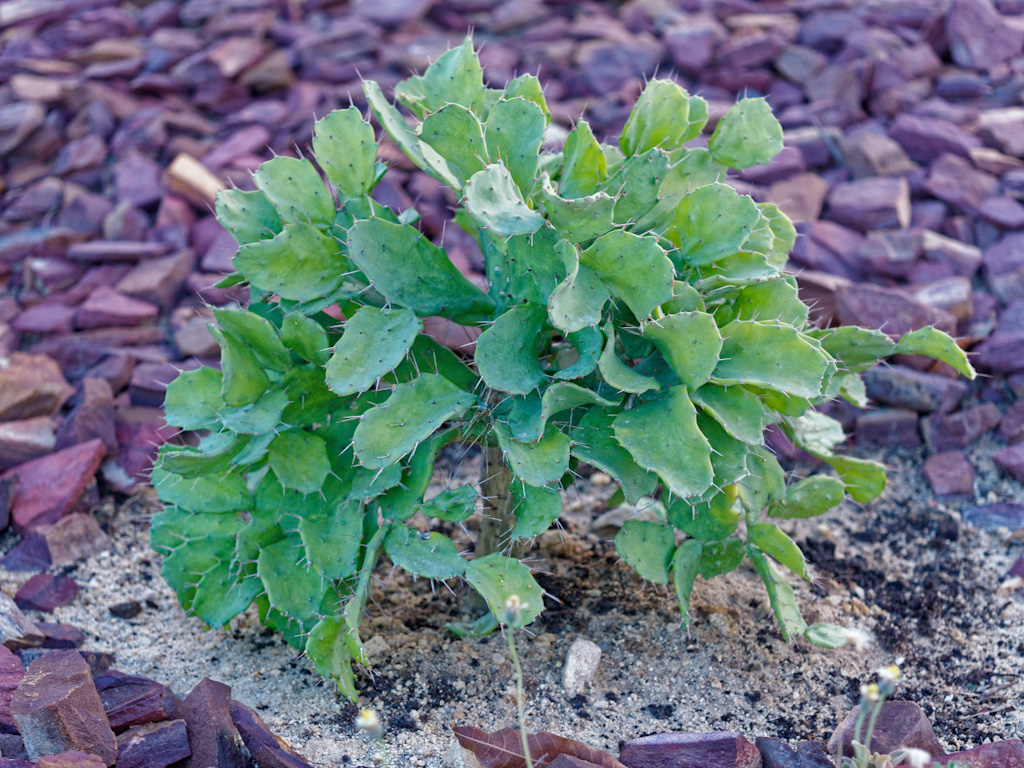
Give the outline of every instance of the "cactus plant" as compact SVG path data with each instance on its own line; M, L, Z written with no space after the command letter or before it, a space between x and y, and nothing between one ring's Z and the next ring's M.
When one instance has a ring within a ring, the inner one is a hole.
M486 260L486 291L469 280L414 226L415 212L391 210L368 197L382 174L372 128L355 107L329 114L315 125L312 160L276 157L254 173L256 190L221 192L216 214L239 244L230 282L250 285L249 307L217 310L211 327L222 348L222 368L184 372L167 390L167 421L201 436L196 445L164 445L152 479L167 508L155 517L150 537L185 608L216 627L251 605L350 697L356 696L352 664L367 664L358 629L379 559L429 579L465 578L497 617L512 594L524 601L519 625L531 622L543 609L542 588L510 552L551 525L561 510L559 493L582 461L601 469L619 483L619 497L659 509L656 520L627 522L615 539L618 552L644 579L673 586L686 624L694 579L726 573L748 558L764 582L782 635L830 645L838 634L806 625L780 567L806 579L810 574L799 548L772 520L822 515L846 496L867 502L885 487L881 464L835 454L843 430L813 407L837 396L862 404L859 371L894 353L928 354L974 376L964 355L948 336L927 327L896 341L875 330L815 328L783 267L796 234L792 224L773 204L757 204L725 183L729 170L766 162L781 149L781 130L764 99L743 99L719 122L706 147L686 148L708 123L707 103L667 79L648 82L616 146L599 143L584 120L569 134L562 152L540 153L550 114L536 78L523 75L501 89L487 88L470 40L394 91L418 122L411 126L373 81L364 83L366 98L381 126L416 166L459 192L455 222L478 240ZM482 501L472 485L426 496L435 459L452 442L480 443L486 455L483 505L499 527L473 559L463 557L432 521L464 521ZM830 466L835 473L789 484L763 439L769 424ZM425 335L422 319L435 316L482 330L474 350L451 351ZM346 318L340 324L323 311L334 305Z

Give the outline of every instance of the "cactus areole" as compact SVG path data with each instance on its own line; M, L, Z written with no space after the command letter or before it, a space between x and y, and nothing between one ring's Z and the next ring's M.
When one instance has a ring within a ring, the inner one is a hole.
M354 107L334 112L315 123L314 160L274 157L254 173L255 191L228 190L217 196L216 215L238 242L234 274L221 284L248 284L252 301L246 309L215 309L212 329L222 348L222 367L184 372L166 391L167 421L201 436L196 446L164 445L152 478L166 507L152 522L151 545L165 556L162 572L188 610L218 628L255 602L261 620L307 654L317 670L355 698L353 664L367 664L358 630L379 559L428 579L465 579L499 618L510 594L523 599L518 626L532 622L543 609L542 589L511 550L544 532L561 513L560 495L580 461L598 468L618 482L617 498L654 509L657 520L629 520L614 539L617 551L645 580L674 586L685 626L694 579L726 573L748 558L765 585L781 634L830 646L843 642L833 626L805 624L784 571L810 576L799 547L772 521L821 515L845 498L868 502L885 488L881 464L834 454L844 432L813 407L837 396L864 405L863 370L892 353L929 354L973 378L966 356L949 337L928 327L895 340L876 330L813 328L792 276L783 271L796 231L776 205L758 203L724 183L730 170L766 163L782 149L782 130L764 99L742 99L719 121L705 148L686 148L708 123L707 103L670 80L652 80L642 92L617 145L599 143L581 119L558 152L541 151L550 116L537 77L522 75L500 89L488 88L470 40L395 88L396 101L417 119L411 125L371 80L363 86L377 122L415 165L455 191L459 201L454 223L478 240L486 265L486 290L466 278L417 227L415 210L393 211L369 197L384 173L374 129ZM483 482L425 496L437 455L451 443L479 443L485 454ZM832 468L791 484L763 439L770 425ZM502 528L485 532L491 551L465 557L434 523L464 521L485 508ZM429 316L482 330L475 347L453 352L422 332ZM324 311L339 307L342 324Z

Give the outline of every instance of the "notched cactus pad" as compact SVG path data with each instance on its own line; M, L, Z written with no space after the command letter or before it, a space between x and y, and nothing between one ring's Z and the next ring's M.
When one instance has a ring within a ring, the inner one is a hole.
M787 578L812 577L786 521L823 514L847 499L868 503L886 487L882 465L841 455L844 431L815 407L836 396L863 403L861 372L889 354L931 355L971 378L974 371L953 339L928 327L898 339L860 328L814 329L785 264L797 231L777 206L757 203L725 183L731 171L767 162L782 149L782 130L764 99L742 99L720 120L705 147L687 147L708 124L708 104L669 79L648 82L615 144L602 143L584 119L572 128L559 152L542 148L551 118L538 78L524 74L500 89L488 87L470 39L394 89L395 104L372 80L362 84L372 116L412 163L452 190L455 226L477 241L484 258L484 280L469 279L420 227L416 210L391 210L369 197L384 174L375 127L353 106L316 121L309 158L275 157L254 173L255 190L226 190L217 197L216 216L238 243L230 284L248 284L252 299L246 308L216 308L209 328L222 348L221 366L184 372L166 391L166 421L192 434L161 449L152 482L167 506L152 522L151 544L165 558L162 572L188 610L218 628L255 603L259 616L353 700L357 695L353 666L370 663L359 636L364 609L390 566L429 580L463 580L482 596L497 620L524 627L543 611L545 596L526 565L504 553L462 553L445 533L493 504L514 519L499 540L525 547L559 519L562 494L582 461L608 474L631 505L657 510L656 520L628 520L614 540L619 556L647 581L673 587L685 625L696 577L707 579L749 563L764 582L781 634L834 647L837 635L826 625L806 626ZM447 445L476 443L503 457L509 487L485 503L477 486L432 487L435 463ZM826 472L790 482L763 441L769 425L824 462ZM423 331L441 326L475 342L449 347ZM514 595L522 608L504 611Z

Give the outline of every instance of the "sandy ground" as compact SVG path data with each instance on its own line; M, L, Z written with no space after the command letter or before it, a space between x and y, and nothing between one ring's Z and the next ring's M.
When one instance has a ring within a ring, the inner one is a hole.
M544 588L558 598L518 641L525 669L529 726L579 739L617 754L623 741L654 732L736 730L751 738L764 734L789 739L826 738L876 668L904 657L900 696L920 702L949 752L1002 738L1024 737L1024 715L1019 707L1021 661L1024 657L1024 595L999 588L1022 543L1008 531L980 532L960 524L959 510L970 503L1024 500L1024 488L1001 477L988 457L997 444L986 437L970 453L979 475L976 500L937 504L920 475L923 451L875 453L891 467L889 488L879 501L864 507L850 503L824 517L789 527L814 564L815 584L795 584L807 618L872 630L877 640L867 651L832 651L782 642L768 613L763 591L749 566L708 583L698 579L690 633L680 630L678 607L666 590L646 585L614 554L611 529L590 530L611 489L593 478L568 491L561 527L542 536L530 559ZM255 708L279 735L318 766L371 765L379 758L377 746L353 728L356 708L313 674L307 662L249 613L233 620L228 631L204 631L200 621L185 615L159 573L159 558L147 546L147 521L156 507L147 493L124 502L108 501L97 513L113 537L114 551L64 570L81 584L82 594L47 619L75 624L86 633L88 649L115 651L121 671L151 676L183 695L205 675L230 685L236 698ZM469 617L462 599L382 566L363 634L375 661L373 673L360 676L361 704L375 707L384 719L389 766L454 766L463 762L450 727L468 723L490 730L516 724L512 668L501 636L463 641L439 629L445 622ZM562 689L561 672L567 650L576 637L589 638L604 649L600 668L585 693L572 697ZM115 619L107 607L129 599L145 600L146 608L136 619ZM0 586L12 593L30 574L0 572ZM458 466L458 474L473 474L479 458L470 456Z

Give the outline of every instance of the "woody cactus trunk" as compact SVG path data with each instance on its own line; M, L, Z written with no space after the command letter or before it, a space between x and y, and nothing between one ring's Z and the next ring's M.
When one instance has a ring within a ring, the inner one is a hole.
M848 496L867 503L885 488L881 464L835 454L844 432L814 406L836 397L866 403L859 372L891 353L930 355L973 377L964 354L949 337L928 327L896 340L874 330L813 328L785 264L796 235L792 223L773 204L759 204L724 183L730 171L767 162L782 149L782 130L764 99L741 99L718 123L705 146L686 147L708 124L708 104L667 79L647 83L617 144L601 144L581 119L558 152L541 151L550 117L538 79L526 74L497 89L487 87L470 40L394 90L410 123L371 80L362 85L377 122L415 165L456 192L455 224L478 239L486 264L486 291L467 279L417 227L416 210L394 211L369 197L384 173L374 129L355 108L333 112L315 124L313 160L277 157L258 168L253 191L229 190L217 197L217 218L237 239L236 272L221 285L246 283L252 296L248 308L215 309L212 329L222 348L221 368L187 371L167 389L167 421L196 434L195 444L163 446L152 479L167 507L152 522L152 546L165 556L162 572L188 610L216 628L255 603L262 621L278 630L351 698L357 694L352 664L368 664L358 631L380 558L421 578L464 580L482 596L496 621L510 596L519 597L516 627L531 623L543 609L543 591L523 563L508 554L547 529L561 513L560 489L572 482L579 461L601 469L619 483L616 498L654 509L656 520L628 520L615 539L616 550L645 580L673 585L685 626L693 584L749 562L764 582L781 634L829 646L843 642L835 627L805 624L786 573L811 578L802 553L775 521L822 514ZM485 454L482 486L430 487L435 460L445 445L479 443ZM833 471L790 484L763 439L772 424ZM436 316L482 330L474 349L457 354L423 333L423 319ZM478 556L465 558L442 530L482 513ZM342 324L324 311L340 307Z

